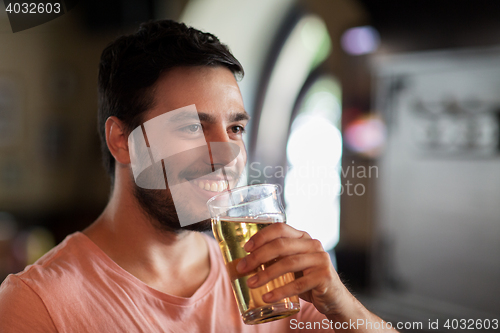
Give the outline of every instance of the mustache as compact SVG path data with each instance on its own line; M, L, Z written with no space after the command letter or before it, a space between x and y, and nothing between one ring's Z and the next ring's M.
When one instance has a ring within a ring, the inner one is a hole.
M238 179L243 171L242 166L237 163L230 165L240 153L240 149L237 145L224 142L209 142L210 152L208 151L206 146L202 146L190 149L170 156L163 160L166 174L169 185L174 185L173 182L177 184L185 181L203 177L214 173L229 180ZM175 167L183 165L185 166L181 169Z
M230 168L222 166L219 166L219 168L214 167L215 171L213 171L212 166L208 165L203 166L193 166L184 170L179 173L179 178L182 178L190 180L202 177L212 173L223 176L228 180L232 180L240 178L241 172L235 168ZM221 169L224 168L224 170Z
M229 181L234 179L238 180L243 172L244 166L237 163L232 164L238 157L240 150L237 145L224 142L211 142L209 150L207 146L201 146L185 150L162 159L158 160L147 167L135 178L136 184L142 188L151 189L163 189L214 173L215 172L221 179L225 178Z
M214 165L214 172L211 165L201 161L198 163L193 163L180 170L176 169L176 164L174 160L170 160L166 159L156 163L145 169L145 171L141 173L137 179L138 184L147 184L147 187L141 186L137 186L151 190L156 189L163 189L209 175L209 174L213 174L229 181L238 180L242 175L244 166L237 166L225 167L222 165Z

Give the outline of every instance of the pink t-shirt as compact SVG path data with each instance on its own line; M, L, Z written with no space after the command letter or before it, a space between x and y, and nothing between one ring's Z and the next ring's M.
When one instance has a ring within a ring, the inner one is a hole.
M301 302L301 312L285 319L258 325L246 325L242 322L217 243L211 237L206 237L209 248L211 269L207 278L200 288L189 298L168 295L150 287L120 267L84 234L77 232L67 237L64 241L22 272L7 277L0 286L0 332L6 332L142 332L212 332L216 333L229 332L299 332L297 322L320 322L326 318L309 303Z

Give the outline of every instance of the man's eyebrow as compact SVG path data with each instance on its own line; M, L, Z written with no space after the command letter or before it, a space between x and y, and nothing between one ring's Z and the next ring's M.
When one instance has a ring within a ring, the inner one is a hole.
M214 123L216 122L216 118L212 115L208 113L198 112L198 115L199 119L201 122Z
M197 113L191 112L181 112L171 117L169 121L172 122L180 122L188 120L199 120L198 117ZM201 121L201 116L200 119Z
M229 117L229 121L231 122L235 122L244 120L248 120L251 118L250 117L246 111L243 112L231 113ZM208 113L200 112L199 111L198 116L200 121L210 123L216 123L217 119L212 115Z
M245 119L246 121L250 120L250 118L249 114L245 111L243 112L239 112L231 114L230 118L230 122L244 121Z

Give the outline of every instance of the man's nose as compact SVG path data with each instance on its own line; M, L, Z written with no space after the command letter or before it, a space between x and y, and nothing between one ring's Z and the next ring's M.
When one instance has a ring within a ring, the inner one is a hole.
M205 134L205 138L208 145L208 149L211 161L211 165L212 164L217 167L230 167L234 166L236 162L236 158L239 153L239 148L237 144L231 143L228 133L225 129L214 129Z
M204 131L205 138L207 142L230 142L230 139L226 129L224 126L211 126L209 129Z

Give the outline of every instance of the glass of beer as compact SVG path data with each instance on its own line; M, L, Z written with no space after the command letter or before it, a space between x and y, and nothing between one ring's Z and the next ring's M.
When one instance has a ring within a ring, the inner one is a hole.
M231 281L234 294L243 320L245 324L258 324L285 318L300 311L299 296L288 297L273 303L265 303L261 297L269 291L294 281L294 273L288 273L275 279L260 287L252 289L247 286L247 280L261 270L265 269L278 260L274 260L263 264L255 270L245 275L239 274L236 270L237 263L248 254L244 249L246 242L257 232L273 223L286 223L286 217L281 202L277 185L265 184L259 184L228 190L210 199L207 203L212 219L212 226L214 235L219 244L229 277Z

